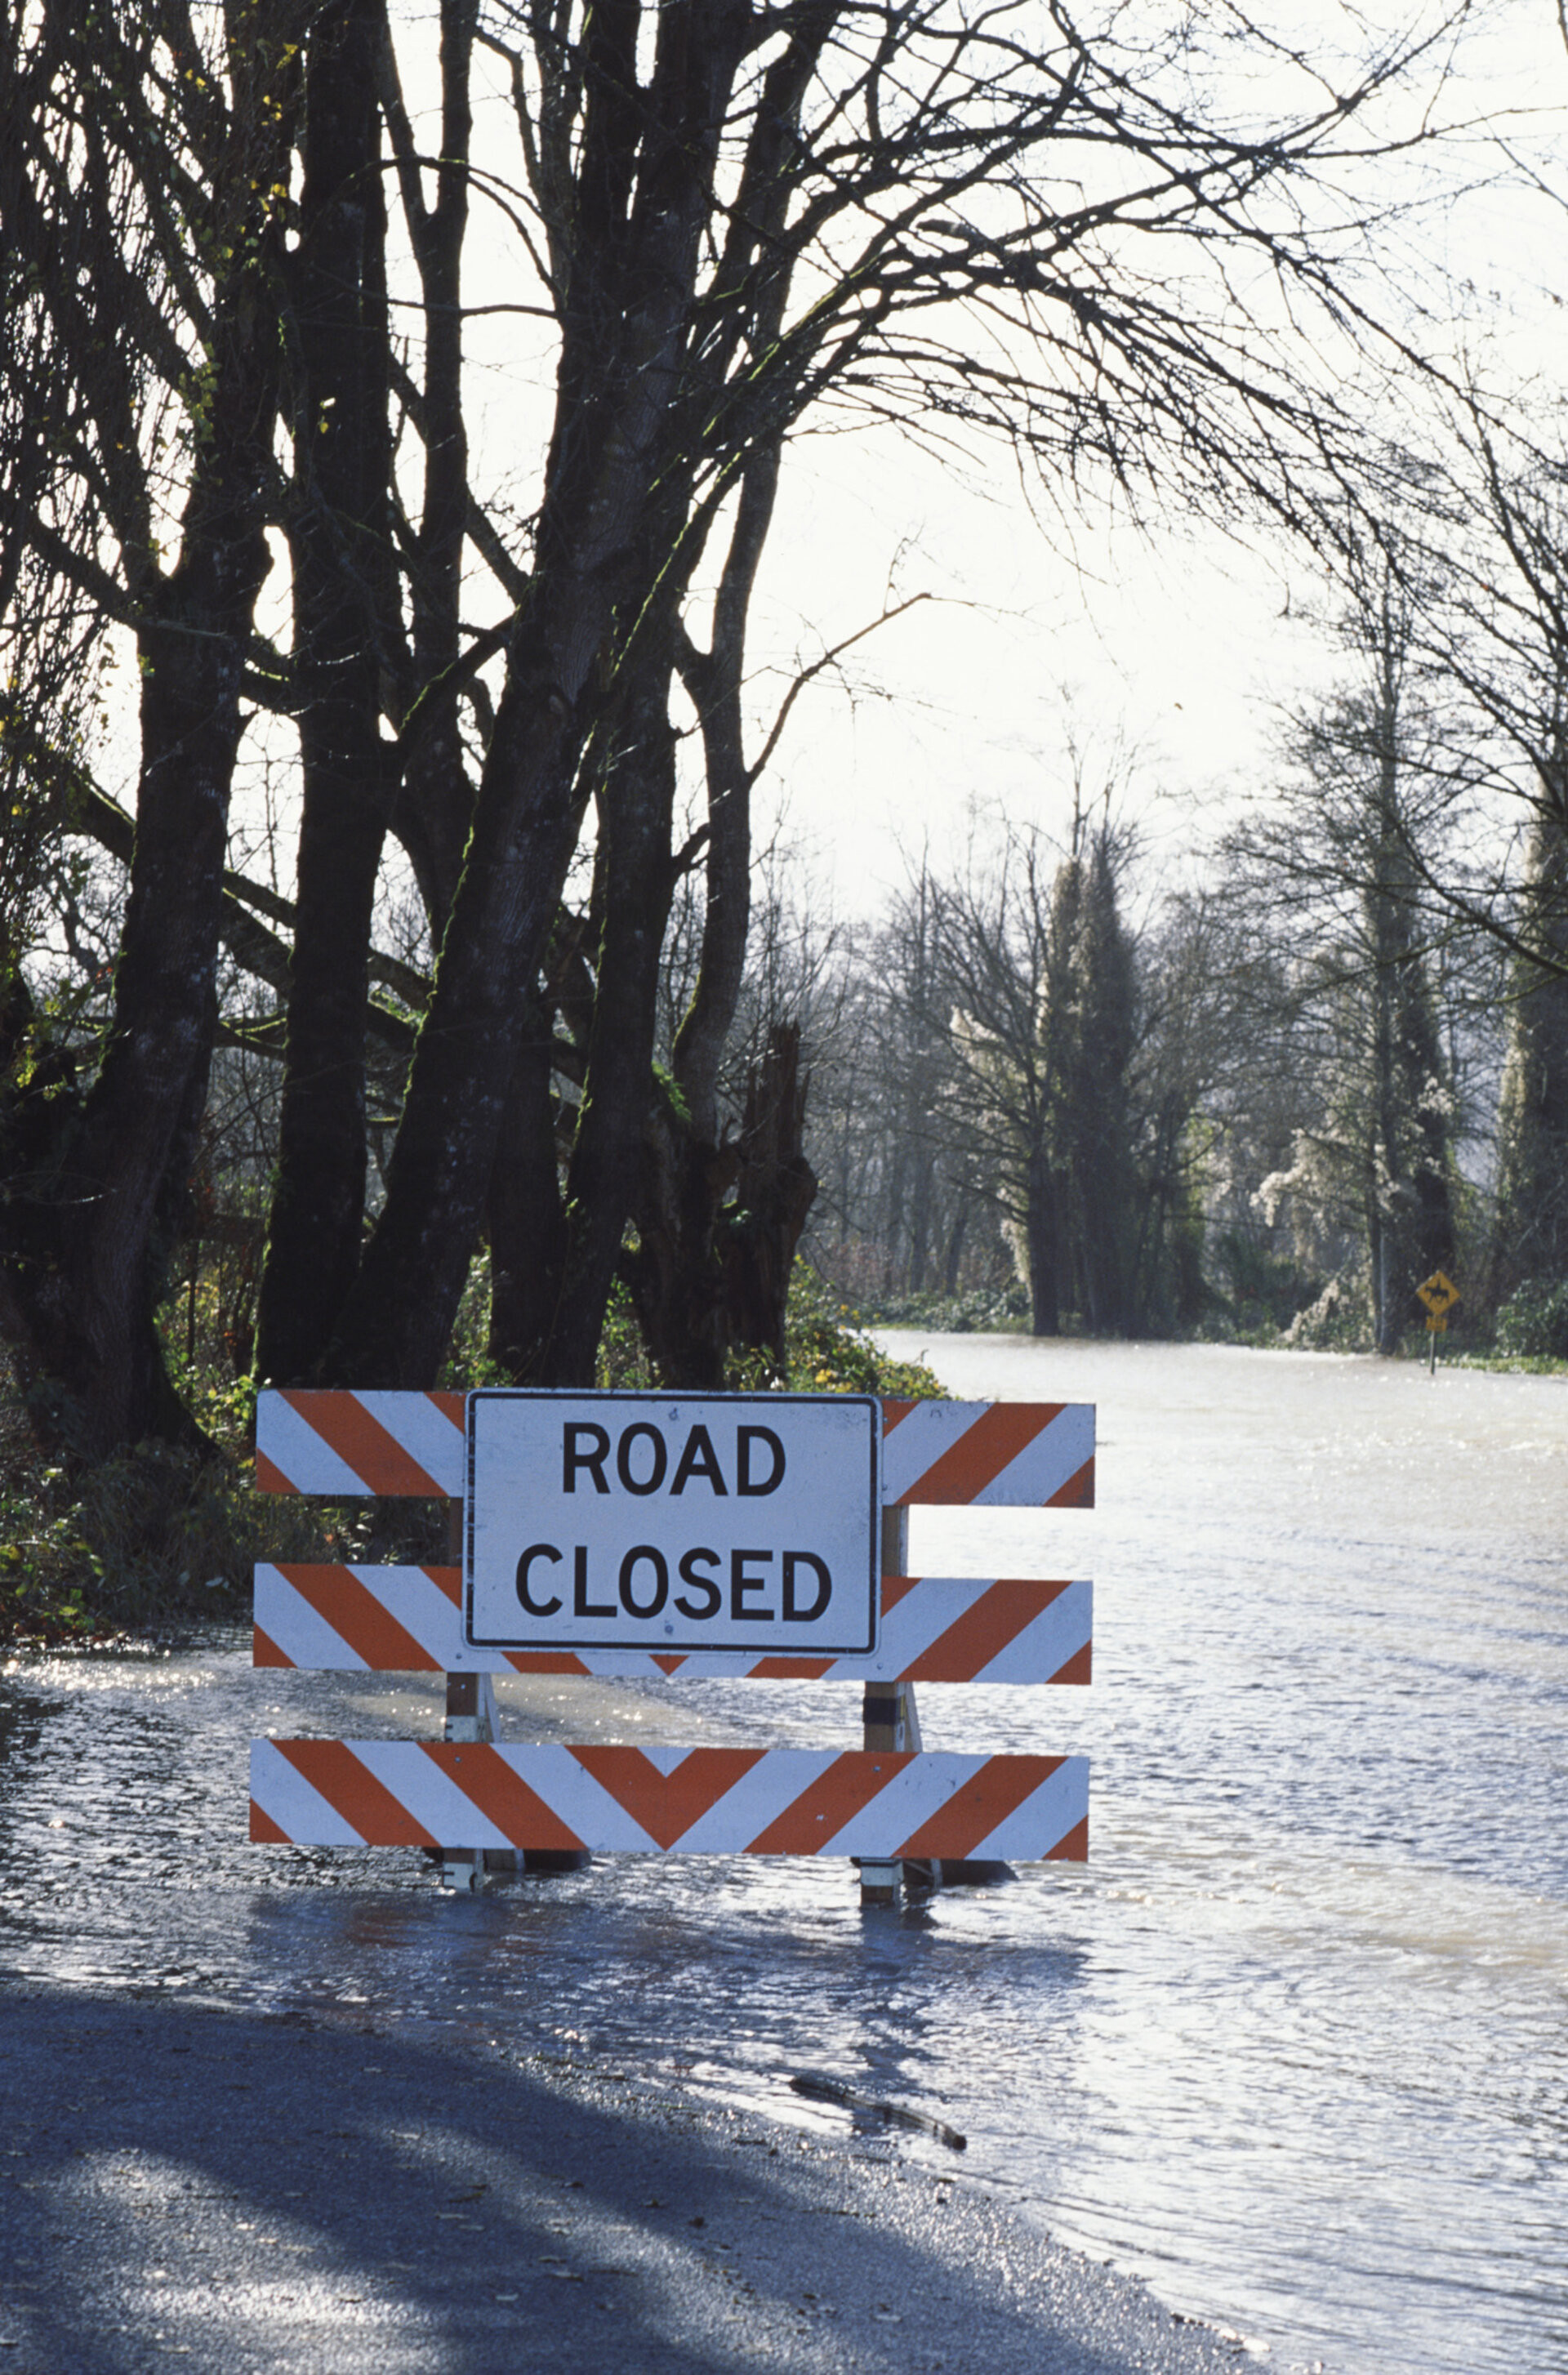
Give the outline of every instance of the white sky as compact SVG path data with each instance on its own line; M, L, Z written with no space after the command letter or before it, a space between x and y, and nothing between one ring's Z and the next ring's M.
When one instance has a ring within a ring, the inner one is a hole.
M874 905L902 872L901 854L928 838L935 857L962 839L971 798L1055 831L1067 816L1066 735L1084 748L1091 779L1121 751L1132 760L1127 793L1154 845L1186 840L1192 821L1185 798L1258 767L1273 703L1324 669L1323 638L1280 619L1289 580L1301 602L1304 556L1246 549L1196 524L1174 521L1157 532L1047 534L1000 463L988 499L951 489L900 448L875 457L844 449L796 455L759 604L756 646L773 645L781 670L878 615L887 595L936 597L846 654L842 678L822 678L798 705L760 802L764 814L779 808L848 914Z

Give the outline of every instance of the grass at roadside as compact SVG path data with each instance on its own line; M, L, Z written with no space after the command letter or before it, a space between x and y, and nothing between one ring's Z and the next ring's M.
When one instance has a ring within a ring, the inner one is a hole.
M0 1647L58 1648L165 1636L204 1623L239 1620L248 1613L252 1567L256 1559L334 1557L330 1516L312 1505L272 1499L253 1492L248 1397L230 1392L228 1410L213 1409L206 1396L197 1413L221 1448L217 1459L154 1442L136 1446L91 1470L77 1471L42 1457L15 1395L0 1397Z
M1568 1359L1543 1355L1464 1351L1450 1355L1440 1353L1438 1362L1439 1368L1458 1368L1499 1374L1518 1374L1540 1377L1550 1376L1568 1376Z

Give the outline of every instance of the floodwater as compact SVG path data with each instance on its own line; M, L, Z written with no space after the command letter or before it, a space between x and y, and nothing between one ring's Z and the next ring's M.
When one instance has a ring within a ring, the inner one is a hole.
M1092 1861L865 1918L841 1865L620 1858L572 1876L500 1885L480 1901L442 1897L413 1852L253 1849L244 1843L244 1747L252 1731L397 1732L435 1728L430 1692L367 1679L253 1674L234 1635L167 1658L35 1660L0 1674L0 1967L27 1978L299 2012L378 2028L457 2028L843 2132L858 2151L889 2149L880 2123L792 2095L791 2074L822 2072L967 2133L966 2158L899 2131L897 2148L961 2168L1068 2241L1143 2275L1169 2304L1244 2334L1275 2369L1375 2375L1563 2375L1568 2359L1568 1383L1301 1354L902 1336L959 1395L1096 1400L1102 1415L1098 1512L914 1512L915 1572L1095 1577L1095 1682L1089 1691L921 1688L927 1746L1089 1752ZM513 1736L855 1743L859 1697L844 1685L697 1684L657 1691L553 1682L510 1687Z

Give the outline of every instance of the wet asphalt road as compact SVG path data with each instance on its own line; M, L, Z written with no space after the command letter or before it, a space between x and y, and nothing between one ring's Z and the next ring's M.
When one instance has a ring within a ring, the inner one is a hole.
M890 2159L867 2165L795 2131L649 2094L630 2077L568 2072L488 2037L414 2043L358 2026L38 1985L0 1988L0 2368L33 2375L131 2375L178 2356L227 2375L510 2375L510 2369L642 2369L712 2375L765 2367L800 2375L895 2375L936 2368L975 2375L1212 2375L1239 2364L1234 2347L1159 2307L1137 2286L1048 2244L962 2181Z

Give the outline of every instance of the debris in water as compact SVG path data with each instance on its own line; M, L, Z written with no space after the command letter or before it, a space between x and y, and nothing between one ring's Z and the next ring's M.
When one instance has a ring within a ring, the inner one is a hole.
M808 2097L831 2101L852 2109L871 2112L893 2123L933 2135L953 2150L966 2150L967 2137L945 2123L919 2110L869 2097L833 2078L810 2073L793 2075L789 2083L792 2091Z

